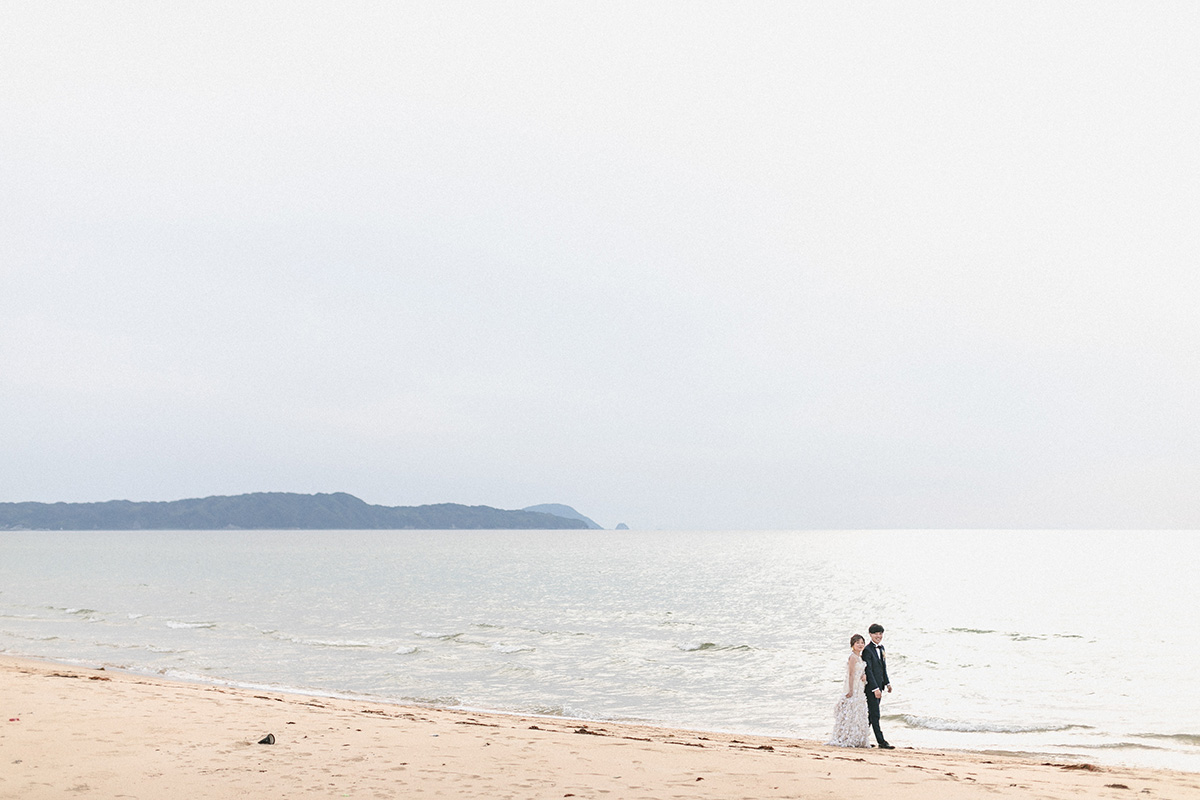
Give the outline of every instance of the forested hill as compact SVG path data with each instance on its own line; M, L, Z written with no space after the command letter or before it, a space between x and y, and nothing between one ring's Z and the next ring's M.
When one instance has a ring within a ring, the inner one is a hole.
M317 494L257 493L162 502L136 502L121 500L96 503L0 503L0 530L191 530L260 529L586 529L587 523L546 513L454 504L391 507L371 505L347 493Z

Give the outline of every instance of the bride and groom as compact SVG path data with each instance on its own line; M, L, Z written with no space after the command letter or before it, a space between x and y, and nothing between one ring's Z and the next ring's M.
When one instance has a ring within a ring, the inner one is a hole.
M882 641L884 629L880 624L872 624L869 629L870 641L869 645L860 634L855 634L850 641L852 653L847 661L847 676L843 686L844 694L835 707L833 736L827 744L848 747L869 747L872 731L878 747L882 749L895 749L885 739L880 727L880 703L883 693L892 691L886 668L886 658Z

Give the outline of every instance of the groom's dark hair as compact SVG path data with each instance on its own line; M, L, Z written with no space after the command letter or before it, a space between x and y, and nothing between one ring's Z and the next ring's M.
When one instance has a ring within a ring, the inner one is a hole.
M884 629L882 625L877 623L870 625L868 630L870 634L879 633L883 633Z

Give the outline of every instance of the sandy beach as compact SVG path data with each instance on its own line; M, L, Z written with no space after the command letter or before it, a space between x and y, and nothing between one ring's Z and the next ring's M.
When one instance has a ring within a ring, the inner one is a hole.
M1032 758L954 752L845 750L805 741L394 705L173 682L110 671L86 669L0 656L0 798L117 798L372 797L440 796L454 798L800 798L1074 798L1113 797L1200 798L1200 774L1096 767ZM274 744L257 743L271 734Z

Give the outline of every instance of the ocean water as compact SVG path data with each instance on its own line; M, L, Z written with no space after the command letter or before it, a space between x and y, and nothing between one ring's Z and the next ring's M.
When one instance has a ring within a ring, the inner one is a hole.
M0 532L0 651L189 680L393 701L826 740L852 634L883 623L894 693L884 697L884 730L893 745L1044 754L1062 760L1200 770L1200 697L1185 680L1200 653L1195 616L1200 590L1191 570L1200 560L1200 532L931 531L711 532L509 531L236 531L228 532Z

